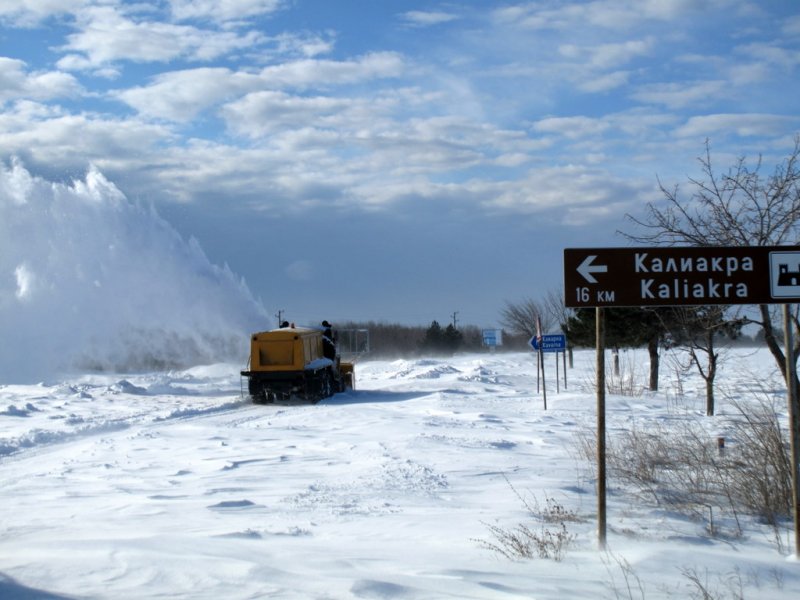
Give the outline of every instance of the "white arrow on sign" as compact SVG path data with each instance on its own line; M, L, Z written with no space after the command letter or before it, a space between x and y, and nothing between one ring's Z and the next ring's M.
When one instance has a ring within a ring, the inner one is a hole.
M608 271L608 267L605 265L593 265L592 263L597 257L597 255L588 255L577 268L578 273L584 277L589 283L597 283L597 279L593 275L593 273L604 273Z

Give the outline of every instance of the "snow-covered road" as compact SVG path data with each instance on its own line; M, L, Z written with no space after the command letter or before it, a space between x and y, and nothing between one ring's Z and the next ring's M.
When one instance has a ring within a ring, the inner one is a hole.
M635 504L621 493L610 499L610 555L596 551L594 481L575 450L577 432L594 426L593 397L586 387L594 355L589 351L578 356L568 391L548 391L548 410L544 411L530 354L466 356L440 360L376 361L358 364L358 389L315 405L255 406L240 397L238 365L217 365L173 373L120 376L85 375L54 385L0 386L0 597L4 598L517 598L612 597L622 575L615 556L624 556L648 587L647 597L682 597L681 565L706 565L712 578L738 570L761 574L758 584L748 585L746 597L793 598L800 589L797 564L787 563L770 542L768 529L739 542L713 540L704 534L702 524ZM488 523L508 527L531 520L518 494L534 505L554 499L581 518L567 524L576 541L563 560L508 561L480 546L489 537ZM610 435L625 428L631 418L668 416L663 396L620 397L609 409ZM780 585L767 582L771 572L780 573Z

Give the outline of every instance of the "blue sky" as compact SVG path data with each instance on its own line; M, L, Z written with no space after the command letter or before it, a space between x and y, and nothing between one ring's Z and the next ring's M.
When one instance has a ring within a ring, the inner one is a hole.
M543 296L562 284L561 252L564 247L626 245L616 230L630 228L623 217L659 200L657 177L669 186L700 175L697 160L708 138L715 163L724 171L738 156L762 157L769 170L789 152L800 129L800 3L795 1L633 0L490 2L267 0L141 0L0 0L0 161L18 157L30 172L59 182L81 177L92 164L133 201L152 204L184 237L195 236L212 262L231 266L273 315L279 310L296 322L368 320L423 324L449 321L456 310L459 322L492 327L506 301Z

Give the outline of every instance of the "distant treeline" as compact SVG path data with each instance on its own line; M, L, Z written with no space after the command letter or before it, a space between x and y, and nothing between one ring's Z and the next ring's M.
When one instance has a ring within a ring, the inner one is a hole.
M368 340L369 356L376 358L404 358L422 356L451 355L460 352L489 352L489 348L483 345L482 329L472 325L463 326L456 329L450 325L443 327L435 320L428 326L412 326L382 322L350 322L334 323L334 329L338 334L340 347L343 352L364 352ZM528 334L513 334L503 328L502 345L496 348L496 352L513 352L530 350ZM752 336L742 334L734 340L728 339L726 345L743 346L764 346L763 334L757 332ZM578 347L591 347L591 345L578 344Z
M344 352L363 349L348 346L362 346L365 339L364 334L354 336L348 332L354 330L367 330L369 337L369 355L378 358L401 358L418 356L449 355L459 352L489 352L488 348L484 346L481 328L471 325L456 328L451 324L443 327L435 320L428 326L412 326L374 321L364 322L343 322L334 324L334 330L338 332L340 347ZM503 346L498 347L496 351L518 351L528 349L528 337L523 335L515 335L503 332Z

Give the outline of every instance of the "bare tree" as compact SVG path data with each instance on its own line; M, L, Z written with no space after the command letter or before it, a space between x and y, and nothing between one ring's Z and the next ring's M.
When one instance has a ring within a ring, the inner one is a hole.
M706 383L706 415L712 417L715 413L715 400L714 385L720 359L719 341L725 338L736 339L745 323L745 319L732 319L725 315L731 307L720 305L712 306L678 307L672 308L671 329L674 333L673 339L674 345L687 349L690 367L693 363Z
M566 325L570 317L574 315L574 310L565 306L564 293L562 288L556 291L550 291L546 296L544 302L545 311L558 325L561 330L566 333ZM570 369L574 365L573 346L571 340L567 339L567 349Z
M620 232L632 241L658 245L719 246L752 246L797 245L800 239L800 134L794 138L794 148L783 162L775 167L771 175L762 174L762 160L760 156L752 169L744 157L738 159L734 166L725 174L716 173L712 164L710 145L706 140L704 155L698 159L704 176L700 179L689 178L692 192L687 200L681 196L677 185L669 190L659 179L659 187L666 201L665 205L650 203L643 218L626 215L629 220L643 232L636 234ZM786 376L786 361L778 335L781 330L777 316L769 305L759 305L760 320L754 322L761 326L765 341L781 372ZM791 320L796 332L794 354L796 359L800 350L800 322L796 308ZM796 364L791 375L797 381Z
M548 332L553 325L553 319L549 314L544 304L530 299L525 299L517 304L506 300L506 306L501 312L501 324L515 334L522 334L532 337L536 334L536 328L537 318L541 319L542 332Z

